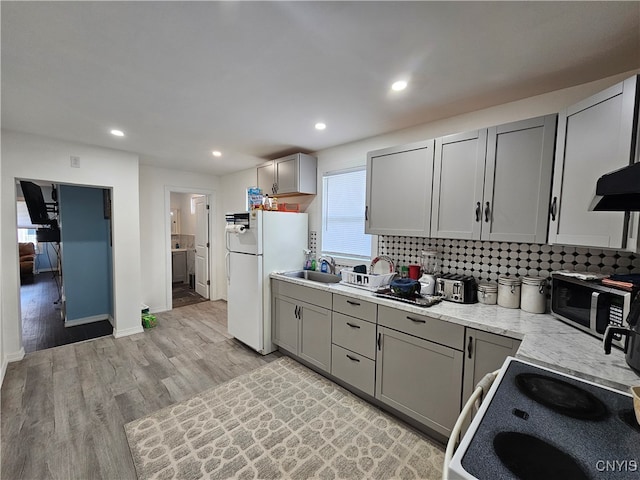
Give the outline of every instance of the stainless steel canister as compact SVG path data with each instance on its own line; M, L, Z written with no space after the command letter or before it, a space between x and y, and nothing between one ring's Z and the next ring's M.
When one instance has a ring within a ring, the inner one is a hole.
M531 313L544 313L546 310L546 287L547 283L545 278L532 276L530 277L523 277L522 281L521 298L521 309Z
M496 305L497 300L498 285L491 283L480 283L477 288L479 294L477 295L479 303L490 305Z
M516 277L507 275L503 275L498 277L498 290L497 301L498 305L508 308L520 308L521 284L521 279Z

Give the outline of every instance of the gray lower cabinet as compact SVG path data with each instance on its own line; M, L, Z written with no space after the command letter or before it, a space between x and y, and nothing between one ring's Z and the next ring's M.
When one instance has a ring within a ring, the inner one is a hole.
M282 348L297 355L299 342L299 329L298 306L295 300L287 297L274 296L272 303L273 312L272 331L272 342Z
M500 335L468 328L467 327L465 339L463 395L463 405L473 392L476 386L485 375L500 368L508 356L515 356L520 344L519 340ZM465 427L471 422L469 418Z
M172 253L172 282L187 282L187 251L177 251Z
M463 355L461 351L378 325L378 336L379 347L376 365L376 387L375 398L409 416L437 432L448 437L459 414L462 383Z
M302 302L298 302L300 322L299 346L298 355L303 359L325 371L330 372L331 368L331 310Z
M334 311L332 315L332 351L331 374L370 395L374 397L376 354L376 324L362 319L353 317ZM365 312L370 310L370 306L374 308L372 319L375 321L375 304L364 302L359 305L353 305L354 308L364 307ZM336 308L335 298L340 296L334 295L334 308ZM349 300L346 296L341 300ZM340 308L339 301L337 307Z
M331 372L331 316L332 294L324 291L272 279L272 342L280 348L301 358L321 370Z

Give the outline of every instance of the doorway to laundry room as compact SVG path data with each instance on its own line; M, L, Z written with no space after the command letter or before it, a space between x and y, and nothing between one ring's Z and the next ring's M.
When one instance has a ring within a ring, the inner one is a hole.
M171 259L171 302L172 308L195 304L209 300L210 296L209 255L210 250L209 233L210 220L209 215L210 204L208 195L198 193L170 191L170 204L169 219L171 227L170 237Z

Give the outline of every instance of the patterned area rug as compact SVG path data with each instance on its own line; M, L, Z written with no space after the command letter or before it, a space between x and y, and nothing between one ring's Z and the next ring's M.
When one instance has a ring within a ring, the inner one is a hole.
M139 479L191 479L204 478L273 479L277 478L298 479L440 479L443 456L441 448L408 428L390 416L286 356L263 367L202 393L187 401L166 408L124 426Z

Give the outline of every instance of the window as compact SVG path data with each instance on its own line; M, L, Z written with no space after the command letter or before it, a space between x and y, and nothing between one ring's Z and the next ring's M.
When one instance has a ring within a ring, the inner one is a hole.
M366 172L365 167L343 171L326 173L323 177L322 235L322 253L340 258L371 259L371 236L364 233L365 221L364 217L366 190Z

